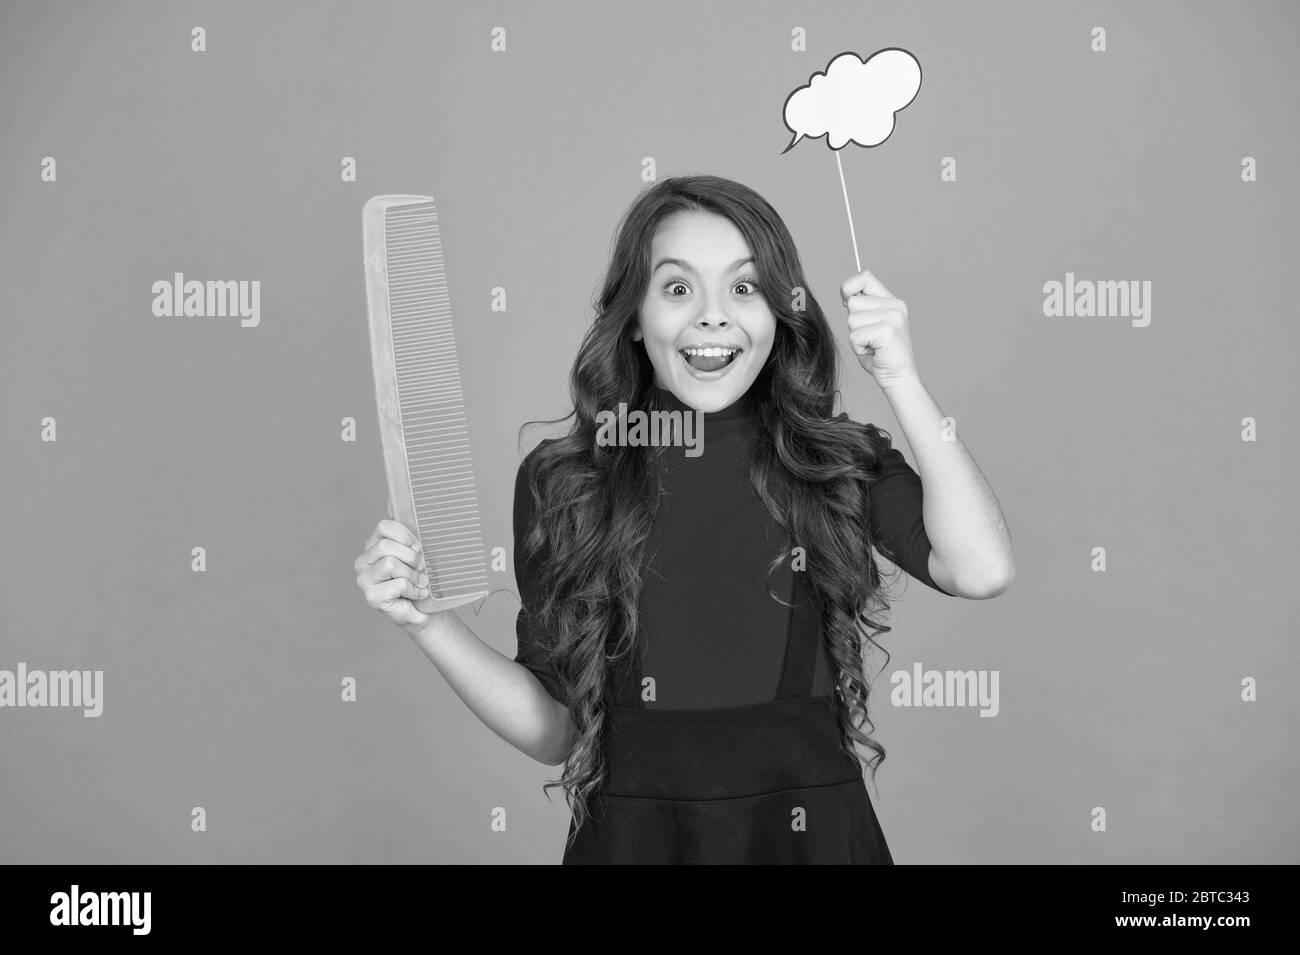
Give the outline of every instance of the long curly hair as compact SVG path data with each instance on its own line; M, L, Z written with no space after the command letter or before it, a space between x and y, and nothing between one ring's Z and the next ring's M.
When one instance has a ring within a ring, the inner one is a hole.
M832 332L806 281L792 237L774 207L748 186L710 174L667 178L644 190L624 212L591 323L569 374L573 411L547 424L574 419L569 434L542 442L532 453L528 481L536 518L524 542L527 559L539 561L541 605L530 610L555 643L545 648L563 686L577 735L560 779L548 781L543 790L563 786L575 824L571 838L591 815L590 799L607 777L604 754L610 675L637 646L637 611L647 544L659 503L656 461L665 448L603 445L596 440L598 412L619 408L661 410L652 365L643 344L632 339L651 270L651 241L660 220L678 211L701 210L727 217L742 233L755 260L759 289L777 321L771 354L750 389L760 424L749 467L750 484L771 515L789 533L791 548L774 556L769 573L802 547L833 675L842 748L874 774L886 756L868 713L870 682L864 674L864 647L892 628L870 616L890 609L871 549L868 488L879 474L881 457L893 445L887 431L831 414L838 391L838 357ZM873 752L864 759L855 741Z

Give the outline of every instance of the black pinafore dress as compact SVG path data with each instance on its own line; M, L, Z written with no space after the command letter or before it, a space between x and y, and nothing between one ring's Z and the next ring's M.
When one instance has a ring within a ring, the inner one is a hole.
M805 628L793 627L778 690L771 701L730 707L656 711L626 700L609 708L606 752L608 778L592 800L592 813L564 853L563 864L894 864L865 786L860 766L841 747L833 696L810 695L816 647Z
M679 708L650 708L641 700L642 662L635 653L613 684L607 705L605 751L607 776L590 801L591 815L580 828L571 819L563 864L894 864L867 791L862 767L842 749L833 694L814 694L822 626L803 573L793 573L783 662L770 699L740 705ZM718 418L715 453L721 453L734 416L748 410L748 403ZM717 638L683 624L681 646ZM659 395L672 405L672 396L661 391ZM775 602L768 614L784 610Z

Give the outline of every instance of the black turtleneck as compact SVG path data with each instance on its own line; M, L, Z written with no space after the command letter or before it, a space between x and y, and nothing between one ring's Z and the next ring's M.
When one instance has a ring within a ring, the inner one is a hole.
M649 545L639 607L643 651L641 677L654 677L655 699L642 704L651 709L684 709L737 706L772 700L776 693L792 622L793 572L787 559L768 577L768 564L791 546L787 535L749 485L748 466L759 422L753 397L748 392L727 408L703 416L703 454L690 458L681 447L664 448L658 459L662 497ZM927 565L930 549L921 517L921 481L897 449L889 450L871 490L871 521L879 550L925 584L944 593L930 578ZM517 476L515 499L516 575L525 609L536 599L537 567L522 560L521 544L533 515L525 477L526 459ZM517 660L535 673L554 698L562 700L558 678L545 662L531 615L520 609ZM816 666L812 695L831 694L832 681L825 648L820 648ZM614 701L628 704L639 690L627 675L614 674ZM654 387L659 407L694 413L669 390ZM793 619L806 625L810 615L800 612ZM778 481L768 482L779 501ZM769 587L784 603L772 598Z
M716 412L704 413L704 421L716 424L721 422L744 421L757 425L757 414L752 392L747 390L729 406ZM680 399L671 390L652 385L651 389L656 401L670 410L680 411L684 413L695 413L695 410Z
M649 545L649 563L642 585L640 612L645 638L641 677L654 677L656 699L645 704L649 708L725 707L773 699L785 652L790 610L768 595L767 564L787 548L787 537L749 485L748 466L759 422L754 402L749 391L727 408L703 415L703 454L689 458L681 448L669 447L659 459L664 495ZM787 604L792 596L792 572L786 562L771 577L770 584ZM692 411L670 391L655 387L656 397L672 410Z

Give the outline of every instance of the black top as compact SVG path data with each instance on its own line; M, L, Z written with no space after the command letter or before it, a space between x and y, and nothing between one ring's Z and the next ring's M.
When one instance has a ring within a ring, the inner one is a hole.
M703 454L689 458L680 447L667 448L660 459L664 496L651 537L639 606L644 647L639 674L654 677L654 699L640 703L649 709L681 709L737 706L773 700L782 666L791 622L795 572L788 559L768 576L768 564L789 547L788 534L774 521L748 483L748 460L758 421L752 397L747 393L728 408L704 416ZM876 548L912 577L944 594L927 571L931 546L923 524L921 479L896 448L884 454L880 474L870 487L870 521ZM517 661L533 672L556 701L564 702L559 679L545 658L542 642L549 642L529 611L539 605L537 563L523 559L523 542L534 518L526 474L533 454L518 468L514 506L515 570L522 605L517 622ZM833 683L825 649L819 648L812 694L831 694ZM655 387L662 406L688 412L692 410L669 391ZM621 686L611 691L618 697L640 690L639 680L634 690ZM786 603L776 602L769 589Z

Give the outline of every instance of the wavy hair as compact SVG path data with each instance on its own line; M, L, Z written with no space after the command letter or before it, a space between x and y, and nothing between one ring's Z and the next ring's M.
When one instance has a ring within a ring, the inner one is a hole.
M563 787L576 825L570 836L591 816L590 798L607 778L604 751L610 674L638 646L637 609L647 542L657 514L659 491L655 464L664 448L603 446L597 442L597 414L626 402L628 409L660 410L652 364L642 344L631 339L651 272L651 241L660 220L679 211L706 211L726 217L741 231L755 260L759 289L777 321L771 355L750 388L760 425L749 467L750 485L796 546L804 547L810 592L819 609L823 640L831 662L842 748L875 776L886 750L870 736L869 681L864 674L864 646L893 628L870 617L889 608L872 550L868 488L878 475L882 454L892 446L888 432L832 414L838 391L838 357L832 332L806 281L792 237L774 208L750 187L715 175L694 175L668 178L643 191L624 212L589 328L569 374L573 411L546 424L574 419L568 434L545 441L532 452L528 480L536 517L523 545L528 559L539 561L541 605L532 609L553 644L544 648L562 683L577 735L560 777L542 788ZM793 554L788 550L773 557L769 574ZM854 744L860 742L874 754L866 760Z

